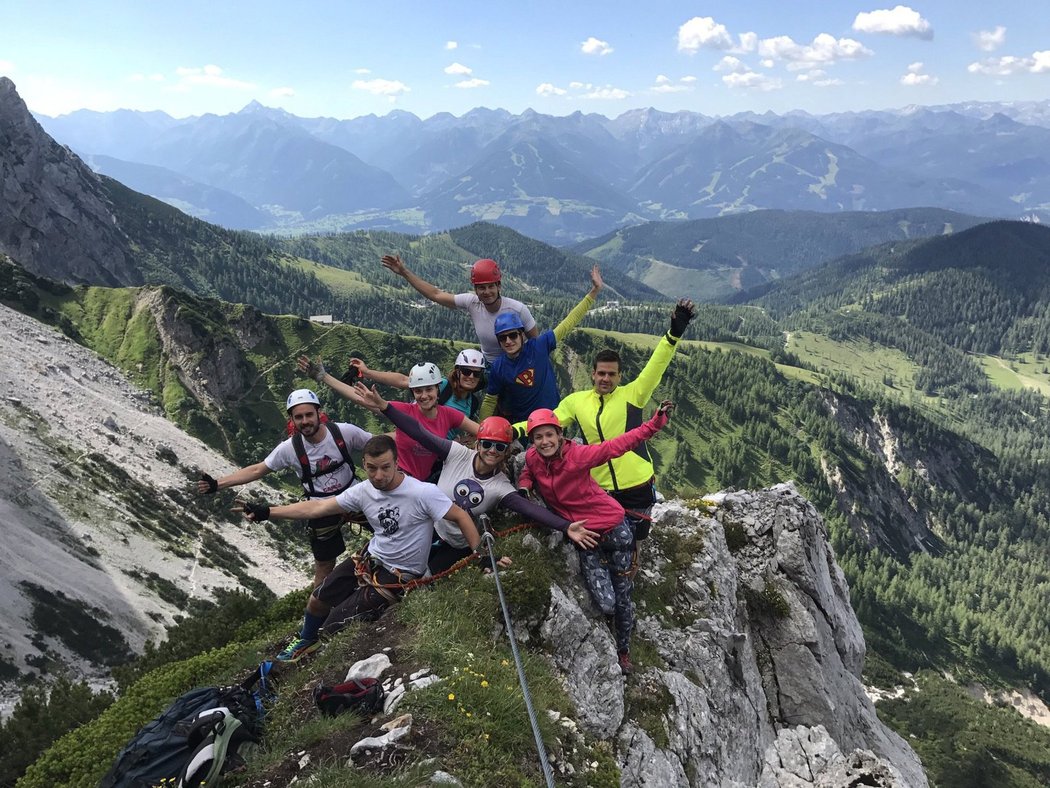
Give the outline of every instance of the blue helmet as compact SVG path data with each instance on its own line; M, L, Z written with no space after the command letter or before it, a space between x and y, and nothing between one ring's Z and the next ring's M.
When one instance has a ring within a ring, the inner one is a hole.
M517 313L511 312L504 312L497 315L494 325L494 332L497 336L503 333L515 330L519 330L524 331L524 326L520 317Z

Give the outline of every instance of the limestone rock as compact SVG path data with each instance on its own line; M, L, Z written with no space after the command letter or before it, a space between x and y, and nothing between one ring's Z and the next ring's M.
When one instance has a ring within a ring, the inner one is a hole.
M361 753L372 750L381 750L385 749L406 736L410 733L410 727L406 726L404 727L396 728L379 737L367 737L359 741L352 746L350 752L351 758Z
M379 653L355 663L349 668L344 681L361 680L359 679L370 678L378 679L391 665L391 659L385 654Z

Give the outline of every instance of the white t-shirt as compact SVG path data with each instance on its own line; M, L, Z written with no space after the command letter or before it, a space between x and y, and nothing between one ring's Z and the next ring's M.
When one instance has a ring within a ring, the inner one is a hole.
M389 569L399 569L421 577L426 571L435 525L451 509L452 501L435 485L419 481L406 475L398 487L389 492L379 491L368 481L355 485L336 496L336 500L343 511L359 511L364 513L375 532L367 550Z
M439 488L459 506L475 517L487 513L496 507L506 495L516 492L504 473L499 472L488 478L480 479L474 474L473 461L476 452L459 443L452 443L437 484ZM436 525L437 534L447 543L458 548L468 548L469 544L456 524L442 519Z
M344 489L354 482L353 468L345 463L330 430L326 428L324 438L316 444L304 438L303 443L313 475L313 485L319 497L329 496ZM301 466L295 451L292 438L288 438L276 447L264 460L264 464L273 471L292 467L301 478ZM353 424L337 423L339 430L349 452L360 451L372 435Z
M506 312L516 313L521 320L526 332L531 330L536 326L536 322L525 304L515 299L502 297L499 311L491 313L474 293L461 293L454 296L456 308L468 313L474 325L482 351L490 364L500 355L501 350L494 332L494 326L497 315Z

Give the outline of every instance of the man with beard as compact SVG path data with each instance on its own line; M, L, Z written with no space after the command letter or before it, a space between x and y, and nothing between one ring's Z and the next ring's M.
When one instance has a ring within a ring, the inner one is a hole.
M346 490L334 497L271 507L264 503L244 503L238 509L248 519L256 522L272 518L319 518L351 512L363 512L375 534L363 554L344 560L313 592L307 604L306 623L301 634L303 654L318 648L321 629L329 636L355 620L375 620L387 606L402 598L407 583L424 576L437 522L444 519L458 529L473 551L480 542L480 536L470 515L456 505L436 486L413 478L399 469L396 443L388 435L377 435L368 441L362 451L367 481Z
M361 451L373 435L352 424L328 422L322 411L317 395L309 389L298 389L289 395L286 402L291 437L279 444L263 461L216 479L205 473L198 483L198 493L213 494L219 490L255 481L272 472L287 468L296 469L307 499L323 499L330 498L352 487L358 480L350 451ZM336 560L346 549L341 526L347 518L341 513L334 513L330 516L308 521L311 547L315 560L314 587L318 586L335 568ZM300 655L290 653L280 655L279 659L292 661Z
M533 338L539 335L538 327L527 306L520 301L501 296L501 271L499 265L492 259L482 259L475 262L471 270L471 281L475 293L452 294L442 290L411 272L398 255L385 255L381 261L383 266L404 279L425 298L447 308L463 311L470 316L475 328L482 351L490 365L501 354L501 348L495 337L494 325L497 314L512 313L518 317L528 338Z

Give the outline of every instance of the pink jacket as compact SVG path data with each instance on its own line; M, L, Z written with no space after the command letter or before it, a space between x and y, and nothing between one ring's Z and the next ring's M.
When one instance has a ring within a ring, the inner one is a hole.
M624 520L624 508L593 480L589 470L635 448L658 432L668 421L667 415L657 411L649 421L613 439L594 445L578 444L570 440L564 441L558 454L548 460L541 457L533 446L526 452L526 463L519 477L518 486L525 489L537 489L550 509L570 521L586 520L586 529L602 533L611 530Z

